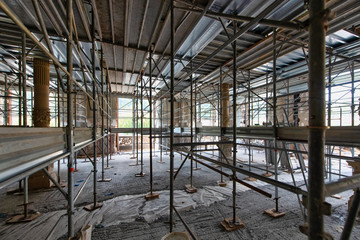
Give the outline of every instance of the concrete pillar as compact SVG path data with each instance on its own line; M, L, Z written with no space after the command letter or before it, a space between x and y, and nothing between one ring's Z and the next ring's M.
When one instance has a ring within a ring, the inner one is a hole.
M221 98L222 104L221 113L221 127L229 127L229 120L230 122L229 113L229 85L228 83L224 83L222 84L221 93Z
M230 88L228 83L223 83L221 86L221 127L229 127L230 120L229 113L229 88ZM220 148L226 157L230 160L232 156L232 144L228 144L226 145L220 145ZM223 137L222 136L221 141L229 141L229 137ZM222 159L223 162L226 162L226 159Z
M34 61L34 102L33 117L33 121L34 127L50 127L50 121L49 98L49 82L50 76L49 65L49 61L44 59L35 58Z
M50 121L49 98L49 83L50 77L49 64L49 60L35 58L33 64L34 62L34 105L33 114L32 118L34 127L50 127ZM48 188L54 186L47 176L43 171L38 171L29 177L29 189L33 189ZM48 172L52 175L54 179L58 179L57 178L53 170L53 163L47 167Z

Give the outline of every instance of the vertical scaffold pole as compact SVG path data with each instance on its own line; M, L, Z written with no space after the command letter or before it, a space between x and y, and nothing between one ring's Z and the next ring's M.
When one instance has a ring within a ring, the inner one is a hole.
M190 77L190 114L190 125L191 131L190 135L191 149L191 153L193 152L194 148L193 144L194 140L193 127L193 74L191 74ZM191 154L190 160L191 158L190 175L190 187L193 187L193 157ZM192 70L192 62L190 62L191 72Z
M73 0L67 0L67 26L69 33L67 40L67 70L69 73L67 80L67 112L68 110L67 117L67 149L69 153L68 160L68 205L67 209L68 221L68 238L71 238L75 236L74 229L73 215L74 213L74 169L73 165L74 151L73 147L74 143L73 134L74 129L73 126L73 84L72 82L73 64L72 50L73 46L73 27L72 23L73 15Z
M26 35L23 31L22 34L22 70L22 84L23 102L22 100L23 108L23 126L26 127L27 125L27 102L26 89L27 79L26 75L27 71L26 66Z
M273 53L273 125L274 145L274 157L275 177L276 182L278 179L278 171L277 150L277 95L277 88L276 84L277 78L276 60L277 60L276 39L277 31L274 27L273 32L273 48L274 46ZM275 212L279 212L278 203L279 198L278 193L278 187L275 186Z
M237 55L236 46L236 39L233 43L233 92L232 96L233 104L233 152L233 166L236 166L237 154L237 146L236 142L237 136L236 130L237 126L236 119L237 121L236 108L236 88L237 84L236 80L237 74L237 63L236 59ZM232 220L234 225L238 225L236 214L236 182L234 179L236 179L236 173L234 170L233 172L233 216ZM236 32L237 26L236 21L233 21L234 34L236 34Z
M174 194L174 151L173 147L174 141L174 58L175 54L174 43L175 32L174 23L174 4L173 0L170 0L171 20L170 26L171 28L171 39L170 43L171 55L171 71L170 94L170 232L174 231L173 230L174 218L173 214Z
M153 51L152 47L149 54L149 89L149 115L150 113L149 120L150 124L149 129L149 134L150 154L150 194L149 194L144 197L148 200L154 199L159 197L159 194L157 193L153 193L153 148L152 129L153 125L152 110L153 109L152 106L153 105L152 100L152 57L152 49Z

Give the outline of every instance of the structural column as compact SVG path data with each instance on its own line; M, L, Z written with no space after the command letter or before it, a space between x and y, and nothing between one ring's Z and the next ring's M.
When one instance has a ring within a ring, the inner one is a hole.
M309 172L308 205L308 221L309 229L308 234L309 239L322 239L324 235L324 222L323 218L322 205L324 201L324 173L325 121L325 26L326 22L325 9L325 0L311 0L309 6L310 21L309 34L309 80L308 84L309 88L309 137L308 141L309 145Z
M46 59L34 58L33 62L34 72L34 106L32 118L34 127L50 127L50 121L49 98L49 87L50 73L49 66L50 68L49 60ZM42 171L38 171L29 177L29 189L33 189L48 188L54 186L46 174ZM53 163L47 167L47 170L51 175L55 180L57 178L53 170Z
M49 64L49 60L42 59L38 58L34 58L34 100L33 119L33 123L34 127L50 127L50 120L49 99L49 83L50 77Z
M229 113L229 99L230 101L229 94L229 90L230 88L228 83L222 83L221 86L221 127L224 128L229 127L230 120ZM231 159L232 155L232 145L230 144L222 144L221 143L220 148L222 152L227 159ZM221 141L229 141L229 137L225 137L221 136ZM221 161L226 162L224 158L222 156Z

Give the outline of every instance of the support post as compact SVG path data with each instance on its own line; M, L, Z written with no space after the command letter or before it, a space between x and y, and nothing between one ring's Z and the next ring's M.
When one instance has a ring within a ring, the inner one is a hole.
M355 122L355 102L354 104L355 96L355 88L354 84L355 80L355 76L354 61L351 61L350 69L351 77L351 126L354 126Z
M332 84L332 75L331 77L332 71L332 55L330 52L329 56L329 60L328 65L329 66L328 71L328 109L328 113L327 126L330 127L331 125L331 116L332 116L331 112L331 108L332 102L331 104L332 98L332 90L331 92ZM332 158L330 157L328 157L328 180L331 181L332 179ZM330 154L331 154L331 146L327 146L327 153Z
M351 239L350 238L351 234L354 223L357 217L360 205L360 191L358 187L355 192L354 196L348 215L343 231L340 239L343 240Z
M278 171L277 150L277 136L278 138L277 131L277 84L276 86L277 78L277 56L276 41L277 31L274 27L273 32L273 48L274 46L273 53L273 100L273 136L274 150L273 154L274 160L273 158L274 168L275 180L278 181ZM281 217L285 215L285 212L280 212L279 209L279 199L278 188L279 187L275 186L275 208L265 210L264 213L272 217L276 218Z
M19 94L18 103L18 126L20 127L22 124L22 97L21 99L22 93L22 82L23 78L21 68L22 70L22 57L19 57L19 61L18 66L19 72L17 77L18 81L18 96Z
M232 76L233 80L232 87L232 114L233 120L232 129L233 133L232 140L232 151L233 149L232 158L233 161L232 164L236 168L237 154L237 142L236 144L237 136L237 130L236 132L237 124L237 113L236 115L237 107L236 101L237 79L237 64L236 57L237 59L236 39L233 43L233 61ZM228 231L233 231L246 226L242 222L236 215L236 172L234 169L232 172L233 191L232 189L232 204L233 209L231 218L225 218L221 223L224 228ZM233 25L234 35L236 34L237 29L237 25L236 21L233 21Z
M222 141L226 141L229 139L224 139L224 131L222 131L222 127L228 127L228 122L227 120L227 125L225 126L226 121L222 121L227 119L224 118L224 110L223 97L228 100L227 101L227 109L227 113L228 113L228 102L229 97L225 97L225 92L223 92L223 82L222 71L222 67L220 67L220 81L218 87L218 93L219 91L218 98L218 116L219 114L218 121L218 125L220 128L220 140L218 137L218 140ZM227 181L226 183L223 178L223 174L220 174L220 180L218 183L219 186L225 187L227 185ZM219 151L219 161L223 162L223 157L222 153L223 151L226 155L226 152L224 148L221 153L221 151ZM220 170L222 171L222 166L220 166ZM219 148L220 148L224 145L220 145ZM227 90L227 94L229 92L228 88ZM227 118L229 118L228 114L227 115Z
M106 163L106 169L110 169L109 164L109 153L111 136L110 133L110 120L109 116L111 116L111 107L109 107L110 103L110 97L111 99L109 86L107 86L106 98L107 100L106 113L107 111L106 124L107 133L106 140L107 144L106 146L107 150ZM108 84L109 82L108 74L106 76L107 80Z
M319 239L324 237L324 223L322 207L324 200L324 168L325 128L325 53L325 23L324 19L325 11L325 0L311 0L309 3L309 14L310 18L309 35L309 79L308 83L309 93L309 135L308 139L309 149L309 172L308 176L309 180L308 197L308 224L309 228L308 235L308 239Z
M193 142L194 139L192 138L194 137L193 130L193 74L191 74L190 77L190 131L191 129L190 136L190 144L191 142L190 149L190 153L191 151L190 158L190 184L186 184L185 187L186 188L185 190L189 193L195 193L197 192L197 188L193 186L193 158L192 154L194 149ZM192 71L192 62L190 62L190 65ZM186 158L184 161L185 162ZM180 170L179 168L178 171Z
M95 51L96 47L95 40L95 29L94 10L94 6L92 6L92 15L91 13L92 21L92 49L91 54L92 54L91 58L92 62L92 71L93 87L92 91L93 91L93 138L94 141L93 146L93 180L93 203L88 205L84 207L85 210L92 211L103 206L99 203L97 201L97 112L97 107L96 100L97 102L96 85L96 64Z
M32 118L34 127L50 127L50 121L49 98L50 68L50 64L48 59L34 58L33 65L34 71L34 105ZM29 177L29 189L47 189L55 185L53 184L42 171L38 171ZM55 164L51 163L47 168L51 175L56 179L56 175L53 170Z
M162 161L163 149L163 140L162 142L163 138L163 132L162 134L163 123L163 101L164 100L160 99L160 141L159 139L160 143L159 145L160 149L160 161L157 162L162 164L166 162L164 162Z
M109 178L105 178L105 170L104 172L105 166L105 142L104 144L105 138L105 133L104 124L105 120L104 115L105 115L104 110L104 73L103 60L104 62L103 55L103 50L101 46L100 66L101 70L101 94L102 92L101 101L101 109L102 107L101 114L101 137L102 135L101 142L101 149L102 164L101 175L101 179L98 180L98 182L109 182L113 179Z
M27 71L26 66L26 35L23 31L22 34L22 70L22 86L23 100L22 105L23 103L23 126L26 127L27 125L27 102L26 89L27 79L26 75Z
M73 71L73 57L72 53L73 45L73 27L72 23L73 19L73 0L67 0L67 26L69 33L67 40L67 69L70 74L67 79L67 112L68 110L67 117L67 149L69 153L68 160L68 197L68 205L67 209L68 221L68 239L73 238L75 235L74 223L73 219L74 211L74 161L73 163L74 155L74 140L73 136L74 132L73 119L73 84L71 80Z
M143 107L143 87L144 89L143 82L143 73L141 73L140 78L140 109L141 107L140 114L140 152L140 173L134 175L137 177L144 177L145 175L143 168L144 164L143 163L143 148L144 150L143 141L143 114L144 116Z
M132 111L133 115L132 120L133 129L135 130L136 129L135 118L135 96L133 96L132 99ZM130 159L134 159L136 158L135 155L135 131L133 131L132 136L132 157L131 155Z
M149 73L150 71L149 80L149 106L150 110L149 115L149 134L150 154L150 194L148 194L144 197L148 200L154 199L159 197L159 194L157 193L153 193L153 148L152 129L152 82L152 50L154 49L151 49L149 53Z
M40 216L40 213L38 212L33 213L29 214L28 207L29 203L29 199L28 182L28 177L27 175L24 179L24 201L23 205L24 209L24 214L15 216L6 221L6 223L14 223L29 222L35 219ZM21 182L20 180L20 184L21 186Z
M5 109L4 112L5 112L4 117L4 124L6 127L9 123L9 115L10 113L9 108L9 104L8 100L9 102L8 93L9 95L8 86L8 76L5 72L4 76L5 90L4 109Z
M174 79L175 75L174 71L175 43L175 37L174 14L174 1L170 0L171 22L170 21L171 32L171 36L170 46L171 56L170 69L171 73L170 88L170 147L170 202L170 208L169 206L170 214L170 232L173 232L174 218L173 212L174 204L174 150L173 146L174 142Z
M139 134L138 130L139 124L139 98L138 83L137 83L136 100L136 164L134 165L138 165L139 155Z

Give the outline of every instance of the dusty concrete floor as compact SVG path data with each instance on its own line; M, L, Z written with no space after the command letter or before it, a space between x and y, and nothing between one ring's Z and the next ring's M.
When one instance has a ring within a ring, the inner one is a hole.
M243 229L232 232L225 232L219 222L225 217L230 217L232 213L232 200L230 196L224 200L216 202L208 206L202 206L183 212L182 216L200 239L307 239L297 228L303 223L303 218L295 194L280 190L280 210L287 212L283 218L273 219L263 214L263 210L274 207L274 201L250 190L238 192L237 201L237 214L247 226ZM135 163L135 159L130 159L131 155L127 153L122 153L113 156L114 160L109 161L111 168L105 171L105 178L112 178L112 182L98 182L98 201L105 201L119 196L128 195L145 194L149 189L149 154L144 154L145 163L144 167L145 177L139 178L134 175L140 172L140 166L129 166L129 164ZM154 222L146 222L143 218L139 218L132 222L124 222L114 225L106 225L102 228L95 228L91 239L160 239L169 231L168 216L165 215ZM35 202L29 207L43 213L48 213L66 209L66 202L59 191L49 191L47 192L31 192L29 198L30 202ZM331 217L326 217L326 230L336 238L340 236L347 212L347 199L353 193L349 191L341 194L343 199L326 198L333 205L333 213ZM6 219L22 211L22 207L17 205L22 204L23 195L5 195L6 191L16 188L18 184L14 184L0 191L0 211L3 215L0 219L0 237L4 228ZM168 156L164 156L165 165L158 163L159 157L154 157L154 191L169 190ZM195 171L193 181L195 186L200 189L206 186L217 186L217 181L221 178L218 174L201 166L201 170ZM80 185L75 187L75 193L79 188L82 182L90 172L92 168L90 162L79 159L78 164L79 171L75 173L75 182ZM93 197L92 182L90 180L74 206L80 207L92 202ZM187 161L176 180L174 188L178 190L184 189L184 184L189 183L190 165ZM274 193L274 187L257 181L250 183L272 194ZM255 151L255 164L263 164L262 152ZM285 182L291 182L291 175L284 172L279 175L279 179ZM360 228L357 224L352 235L352 239L359 239ZM66 164L61 163L61 178L66 180ZM185 229L177 217L175 231L182 231ZM180 156L176 154L175 163L175 169L181 164ZM302 183L301 173L297 172L295 176L298 184ZM243 159L247 159L245 152L240 150L239 157ZM101 178L101 163L98 161L98 178ZM50 231L54 223L50 223L46 231ZM24 239L37 239L29 236ZM246 177L239 174L240 179ZM347 171L351 171L350 167Z

